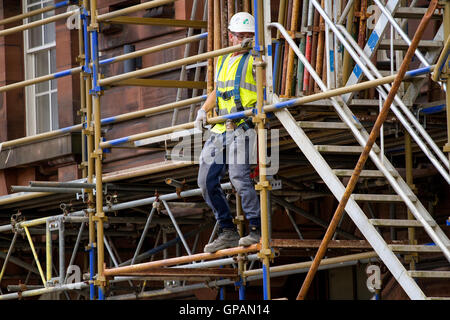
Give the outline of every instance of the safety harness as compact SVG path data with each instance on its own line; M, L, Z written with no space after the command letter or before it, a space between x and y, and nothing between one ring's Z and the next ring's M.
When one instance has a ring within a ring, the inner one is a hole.
M220 92L217 87L216 92L216 111L219 116L219 106L218 97L222 98L223 100L227 100L234 96L234 101L236 106L237 112L245 111L242 105L240 94L240 84L242 76L243 70L244 65L249 56L247 51L242 57L239 62L235 77L234 86L233 90L229 90L224 92ZM230 54L229 54L223 58L216 77L219 77L224 63Z

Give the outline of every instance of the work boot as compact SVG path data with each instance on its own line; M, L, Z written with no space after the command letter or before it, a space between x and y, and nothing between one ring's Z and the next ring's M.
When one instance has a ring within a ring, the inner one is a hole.
M211 243L206 245L204 248L204 252L207 253L213 253L219 250L236 247L238 246L239 239L239 235L237 231L235 229L229 228L224 228L217 238Z
M260 241L261 233L260 229L261 228L252 226L251 228L250 226L250 232L247 236L240 239L239 242L239 246L249 246L253 244L257 243Z

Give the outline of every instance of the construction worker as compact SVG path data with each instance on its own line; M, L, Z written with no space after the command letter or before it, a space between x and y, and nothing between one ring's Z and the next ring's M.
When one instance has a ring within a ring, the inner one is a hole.
M251 119L240 119L233 121L229 120L225 123L215 124L210 131L211 135L205 143L200 156L199 165L198 185L207 204L212 210L219 225L219 233L215 241L205 246L204 252L211 253L222 249L240 246L247 246L259 242L260 238L260 208L259 199L250 176L251 167L250 154L256 151L256 139L251 139L252 134L255 135ZM246 51L232 53L218 58L215 75L215 89L208 96L205 102L197 113L195 124L199 130L206 125L206 114L215 107L218 115L224 115L242 111L255 106L256 102L256 78L253 64L254 58ZM220 180L225 175L227 167L230 180L242 200L242 209L249 223L250 232L246 237L240 238L232 218L229 205L223 191L220 186ZM240 44L246 39L253 38L255 30L255 21L253 16L245 12L238 12L231 18L228 27L230 44L234 46ZM235 155L232 162L227 155ZM245 161L237 161L236 157Z

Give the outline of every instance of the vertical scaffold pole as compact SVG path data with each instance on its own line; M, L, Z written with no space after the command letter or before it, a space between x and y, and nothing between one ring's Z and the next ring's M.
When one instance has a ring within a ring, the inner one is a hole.
M238 254L238 273L241 279L235 284L239 289L239 300L245 300L245 280L244 275L245 269L244 254ZM237 227L240 238L244 236L244 215L242 209L242 199L236 191L236 214L235 223Z
M294 76L294 53L291 47L289 47L287 67L286 85L285 92L285 96L290 97L292 96L292 84ZM297 31L300 11L300 0L293 0L293 4L291 22L291 26L290 30L293 37L295 37L295 32Z
M301 24L300 29L302 36L300 40L300 44L299 47L302 54L305 54L306 44L306 32L307 24L308 8L308 4L309 2L305 0L302 4ZM298 59L297 75L296 96L303 92L303 83L304 67L303 63L299 60Z
M64 223L63 218L61 218L57 220L58 226L58 231L59 253L59 280L61 285L64 284L65 278L65 269L66 271L65 264L65 227Z
M218 50L218 49L222 48L221 33L221 13L220 0L214 0L214 50ZM225 31L226 26L223 26ZM217 57L216 56L215 61L217 61Z
M238 283L239 289L239 300L245 300L245 285L241 279Z
M214 50L213 46L214 40L214 15L213 0L208 0L208 12L207 16L208 16L207 30L208 34L207 41L207 51L209 52ZM214 59L210 57L207 61L207 94L213 91L214 87Z
M98 286L98 299L103 301L106 283L106 280L103 274L104 266L104 228L103 223L106 218L103 208L102 174L102 149L100 148L101 132L100 96L102 92L98 84L99 73L98 64L99 66L98 39L98 32L99 28L97 20L97 0L91 0L90 4L91 24L90 23L91 44L92 77L92 87L91 94L93 98L94 130L94 150L91 156L95 159L96 203L96 213L93 219L96 223L97 231L97 278L94 284Z
M269 247L269 236L268 213L267 202L268 204L268 193L270 186L266 176L266 151L267 147L265 125L266 116L263 110L264 98L264 72L265 65L262 58L264 51L264 39L265 35L264 11L262 0L254 0L254 16L256 21L255 28L255 45L254 50L256 54L255 62L256 70L257 96L257 113L252 120L257 124L258 140L259 164L259 182L255 187L260 193L261 219L261 240L262 244L259 256L263 263L263 276L264 300L271 300L270 289L270 259L274 257Z
M51 236L50 223L48 219L46 222L46 275L47 281L50 281L52 277L52 240Z
M272 83L274 90L278 92L279 85L280 81L281 67L280 61L280 57L282 54L281 48L283 43L280 36L280 33L277 29L277 32L275 40L275 47L273 55L274 55L274 67L273 78L274 78ZM286 0L280 0L278 15L278 23L283 24L284 24L286 4Z
M91 155L93 154L94 142L92 122L92 98L90 94L92 87L92 71L90 68L90 41L88 32L89 18L89 0L83 0L83 11L82 15L83 25L84 55L84 69L82 74L84 78L85 85L84 87L85 91L81 93L85 96L86 104L86 126L83 130L87 138L87 183L92 184L95 166L94 168L94 159ZM88 207L89 227L89 245L84 249L89 253L90 285L90 299L95 300L95 288L93 283L95 272L95 235L95 228L93 219L94 199L93 190L88 188L88 199L87 203Z
M84 70L82 70L80 74L80 107L79 114L81 118L81 123L85 129L86 123L86 97L85 93L86 89L85 77L83 75ZM78 29L78 54L77 61L82 68L85 63L84 40L84 27L83 22L79 21L81 22ZM85 178L87 177L87 160L88 156L87 143L87 137L86 133L82 130L81 134L82 154L82 161L79 167L82 171L82 177ZM80 7L80 19L83 20L82 16L84 16L83 7Z
M305 52L305 56L309 63L310 61L311 63L311 59L312 37L312 30L314 11L311 1L308 1L308 7L307 24L306 43ZM303 90L304 92L308 92L310 77L308 70L305 67L303 78Z

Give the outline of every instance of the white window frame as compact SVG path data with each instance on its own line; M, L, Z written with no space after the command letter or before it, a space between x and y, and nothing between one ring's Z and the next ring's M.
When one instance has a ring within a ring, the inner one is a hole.
M58 129L58 119L53 119L52 118L52 94L57 92L57 85L54 90L51 87L51 79L49 82L49 90L41 93L36 93L35 86L37 85L32 85L25 87L26 117L26 133L28 136L37 134L38 130L37 126L36 109L36 97L47 94L49 97L49 125L50 131L53 130ZM55 40L49 43L37 47L29 48L29 38L30 34L28 29L23 32L24 48L24 59L25 79L31 79L35 78L35 54L41 51L49 51L54 48L56 50L56 28L55 31ZM28 12L28 8L39 4L48 5L55 2L51 0L38 0L36 3L28 4L28 0L22 0L23 13ZM49 64L50 69L53 62L56 68L56 61L51 62L50 54L48 54ZM44 28L42 28L42 39L44 39ZM22 23L28 23L28 19L24 19ZM55 120L55 127L53 124L54 120Z

